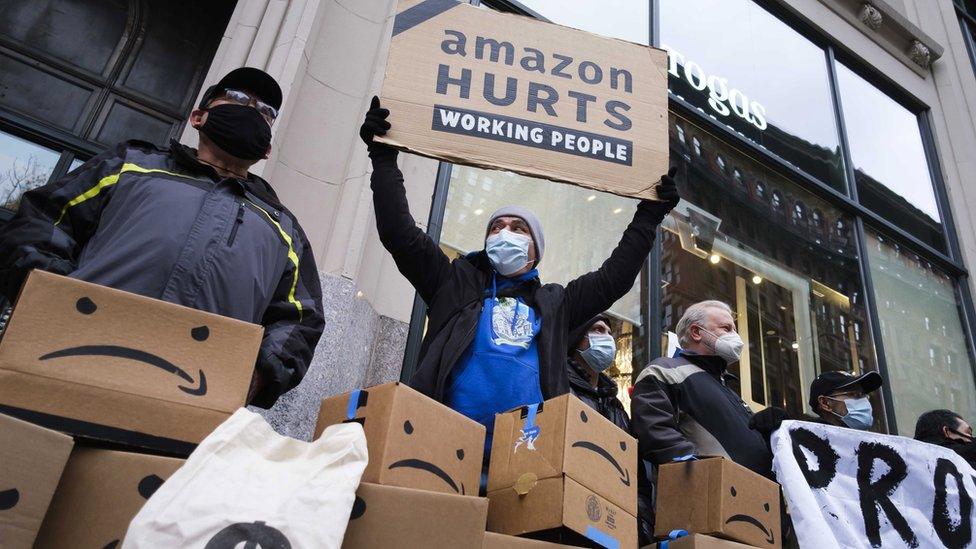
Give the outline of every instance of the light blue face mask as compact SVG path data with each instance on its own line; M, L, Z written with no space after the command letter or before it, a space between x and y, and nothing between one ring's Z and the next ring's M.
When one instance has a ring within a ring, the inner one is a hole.
M847 414L843 416L834 412L848 427L858 430L867 430L873 425L873 408L867 396L858 398L850 399L844 401L847 409ZM827 397L833 400L841 400L831 397Z
M529 263L528 249L532 241L529 237L513 233L506 228L490 236L486 240L485 247L489 260L497 272L504 276L510 276L522 269Z
M591 369L598 373L605 371L613 364L616 353L615 339L610 335L600 334L588 334L589 349L584 350L580 350L580 354L583 359Z

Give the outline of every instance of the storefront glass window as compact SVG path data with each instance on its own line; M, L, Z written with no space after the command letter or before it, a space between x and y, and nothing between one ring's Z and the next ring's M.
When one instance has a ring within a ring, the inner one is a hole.
M49 180L60 157L60 153L0 131L0 207L10 210L16 210L22 194L26 191L45 184Z
M857 372L875 369L873 345L868 333L856 244L852 235L853 219L682 117L670 115L671 164L679 168L677 178L683 201L665 221L662 253L664 293L662 311L662 327L671 331L689 305L708 298L727 302L734 310L739 332L746 343L742 358L733 369L741 396L756 410L771 405L784 407L794 414L811 413L807 400L810 382L819 372L839 370ZM727 169L720 169L715 159L724 158ZM700 144L698 153L688 145L692 141Z
M660 0L661 45L669 51L669 93L683 99L713 118L838 191L846 192L845 176L830 88L825 52L751 0Z
M860 202L935 249L945 250L941 218L937 207L933 184L929 171L917 116L843 65L837 63L838 82Z
M637 200L501 171L490 171L462 166L453 166L440 241L441 248L452 258L483 249L490 214L500 207L514 203L528 208L539 217L545 231L546 251L539 267L541 282L565 284L577 277L600 267L614 249L636 210ZM632 345L634 332L641 325L640 280L635 280L634 288L610 308L610 312L616 320L614 330L619 350L615 367L609 372L619 380L622 388L630 385L633 353ZM626 398L626 391L621 390L621 397Z
M973 363L967 344L954 284L950 277L888 238L869 230L867 234L867 246L888 373L899 434L911 436L918 416L927 410L948 408L967 418L976 418L976 386L973 374Z
M580 29L602 35L648 45L650 21L648 0L602 0L598 2L590 0L522 0L522 4L555 23Z

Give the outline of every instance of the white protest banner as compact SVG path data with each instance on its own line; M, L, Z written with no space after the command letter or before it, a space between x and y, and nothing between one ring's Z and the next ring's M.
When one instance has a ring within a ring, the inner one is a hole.
M905 438L797 421L786 421L772 437L774 471L783 491L801 547L886 548L952 548L971 547L973 540L973 498L976 494L976 471L951 450Z

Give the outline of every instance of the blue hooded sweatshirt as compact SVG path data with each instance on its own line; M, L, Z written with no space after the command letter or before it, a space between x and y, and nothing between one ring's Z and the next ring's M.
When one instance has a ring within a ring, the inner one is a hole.
M536 338L541 328L541 321L535 310L518 297L497 297L497 291L538 277L538 272L534 269L522 275L510 278L499 277L493 273L492 284L484 301L474 339L448 377L446 405L483 425L487 428L485 460L490 449L495 414L520 406L543 401L539 375L539 361Z

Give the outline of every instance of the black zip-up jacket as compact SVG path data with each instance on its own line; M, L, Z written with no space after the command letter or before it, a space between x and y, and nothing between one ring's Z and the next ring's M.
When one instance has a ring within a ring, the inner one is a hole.
M24 193L16 216L0 230L0 289L12 302L29 271L35 268L257 324L265 328L256 368L266 384L250 403L266 407L303 378L324 326L319 278L310 246L296 218L281 205L270 185L252 173L247 180L220 177L213 168L196 160L196 151L173 140L167 150L136 140L116 145L55 182Z
M639 374L632 396L631 408L632 428L638 439L641 457L659 465L688 454L705 455L723 455L759 474L771 476L771 455L764 437L748 425L752 412L736 393L726 385L724 378L727 374L725 360L717 356L698 355L685 352L674 358L663 357L654 360Z
M399 270L410 282L427 305L428 324L421 350L417 369L409 383L412 387L438 401L444 402L447 377L474 338L486 289L490 283L491 269L489 261L483 252L451 261L417 224L410 213L401 173L396 164L396 151L387 147L376 147L369 153L374 163L371 183L377 228L381 242L391 254ZM665 214L662 204L642 201L619 243L610 256L598 270L585 274L563 286L555 284L536 284L528 289L528 300L542 320L537 342L540 370L540 382L543 398L547 399L567 393L570 389L566 366L566 353L569 330L607 309L631 288L652 246L657 226Z
M593 387L588 378L588 367L580 364L571 357L567 362L567 370L572 394L623 430L630 433L630 420L621 402L617 397L618 388L615 382L606 374L600 373L597 388Z

